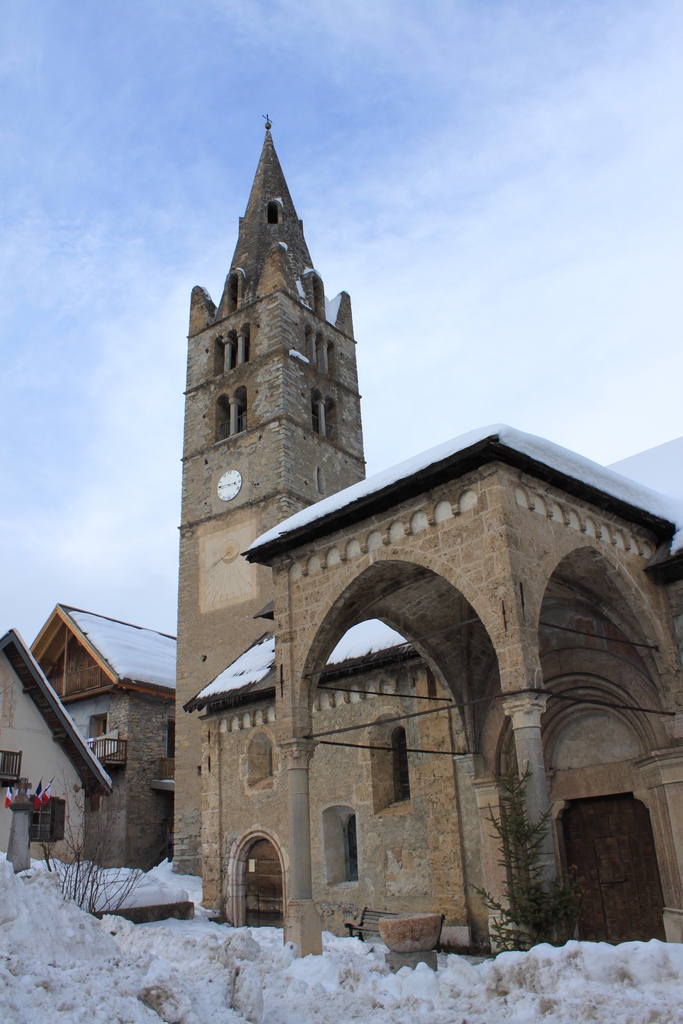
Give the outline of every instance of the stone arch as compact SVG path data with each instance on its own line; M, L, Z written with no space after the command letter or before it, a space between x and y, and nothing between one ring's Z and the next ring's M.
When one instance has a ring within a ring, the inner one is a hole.
M666 652L671 648L671 638L665 631L662 621L664 617L653 609L645 588L628 570L613 548L602 548L599 542L584 534L578 537L568 531L568 536L576 540L574 546L558 555L552 566L547 567L538 609L529 610L540 629L539 648L543 649L541 621L545 621L553 607L568 608L572 605L601 621L614 632L613 638L618 649L614 654L630 652L629 658L642 663L659 691L662 679L673 670ZM629 647L623 642L629 640L644 647Z
M281 870L283 893L283 910L287 905L287 881L288 861L286 852L277 835L270 830L257 827L246 832L233 842L228 859L227 882L227 889L225 901L225 910L227 921L235 927L243 927L246 922L246 871L249 852L255 843L263 839L271 843L277 854Z
M442 575L423 565L399 560L379 558L370 565L365 567L335 599L320 623L304 663L304 679L308 681L308 693L301 696L310 708L315 700L316 681L334 647L350 627L366 619L377 618L396 630L410 642L453 697L462 703L489 689L492 674L496 676L497 658L491 638L476 611L462 593ZM476 747L477 716L469 712L461 717L470 748ZM466 643L476 652L466 667L463 650Z

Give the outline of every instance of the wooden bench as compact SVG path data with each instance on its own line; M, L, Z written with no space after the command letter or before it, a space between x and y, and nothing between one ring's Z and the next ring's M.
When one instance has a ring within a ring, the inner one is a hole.
M373 934L379 934L379 920L382 918L398 916L397 912L392 912L372 909L366 906L362 912L361 917L359 921L349 921L345 922L345 926L349 931L349 936L353 938L356 934L364 941L364 933Z

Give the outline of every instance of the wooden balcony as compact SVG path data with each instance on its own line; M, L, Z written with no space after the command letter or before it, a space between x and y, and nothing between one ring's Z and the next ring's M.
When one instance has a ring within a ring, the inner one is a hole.
M21 770L22 752L0 750L0 779L10 782L18 780Z
M127 759L127 740L108 738L91 738L86 741L102 765L108 768L121 768L125 767Z
M82 692L103 687L108 685L112 682L98 665L76 670L68 671L65 676L61 675L52 677L48 680L60 696L68 696Z
M161 780L167 780L174 779L175 769L175 758L167 757L162 757L159 759L158 778Z

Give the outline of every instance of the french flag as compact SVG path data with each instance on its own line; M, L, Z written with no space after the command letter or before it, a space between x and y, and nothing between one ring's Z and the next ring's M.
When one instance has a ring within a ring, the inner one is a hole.
M13 797L12 787L8 785L5 799L4 804L5 809L7 809L12 801Z
M37 812L40 809L42 801L41 797L42 789L42 779L41 779L35 791L33 802L34 802L34 808Z
M43 804L47 804L50 800L51 782L54 780L51 780L43 792L41 798Z

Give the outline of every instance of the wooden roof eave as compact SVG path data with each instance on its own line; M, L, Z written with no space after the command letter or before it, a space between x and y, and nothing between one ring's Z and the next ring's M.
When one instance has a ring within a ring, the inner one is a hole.
M51 623L55 618L59 619L86 649L96 663L115 685L120 681L118 675L109 663L105 660L97 649L60 604L57 604L52 614L31 647L31 651L37 659L42 656L40 643L42 638L46 634ZM42 650L46 648L46 643Z
M79 733L59 698L44 674L37 661L15 630L9 630L0 640L0 648L8 659L24 690L30 697L49 727L56 742L60 743L89 792L112 792L111 779Z

